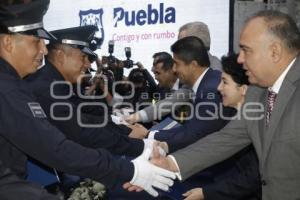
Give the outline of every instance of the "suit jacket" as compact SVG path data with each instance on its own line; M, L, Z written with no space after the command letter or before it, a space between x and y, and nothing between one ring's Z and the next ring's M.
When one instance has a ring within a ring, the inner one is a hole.
M259 161L259 165L261 177L262 195L262 200L284 200L300 199L300 193L299 189L300 181L300 173L299 169L300 163L300 125L299 121L300 117L300 106L299 102L300 96L300 60L298 56L295 62L287 74L283 82L275 102L268 128L265 128L264 111L253 104L253 102L260 103L265 106L266 105L267 89L253 86L249 88L246 97L245 104L241 110L247 115L247 120L244 113L241 118L230 122L225 128L220 131L210 135L186 148L179 151L173 154L178 163L182 176L186 178L199 171L220 161L225 159L249 144L253 142ZM245 112L247 108L255 108L257 112ZM252 102L252 105L248 104Z
M212 69L208 69L208 70L201 81L197 90L196 97L193 104L192 104L194 112L191 113L192 118L186 121L179 127L167 130L162 130L155 134L155 139L161 141L166 141L169 147L169 151L172 152L179 149L191 144L199 139L224 127L228 121L218 116L211 117L212 115L207 113L219 113L220 109L223 108L221 101L221 97L217 89L219 83L221 78L221 72ZM224 108L223 110L235 112L234 109ZM203 117L209 118L208 120L204 119L200 119L199 117Z
M204 171L210 170L213 176L213 182L205 185L197 185L196 187L202 186L205 199L206 200L257 200L261 199L261 194L260 179L258 165L258 160L252 144L239 152L230 158L218 164L211 167Z
M215 56L211 54L210 53L209 51L208 53L210 64L210 68L215 70L222 71L223 71L222 68L222 64L220 60Z
M210 167L191 177L181 183L175 183L169 196L175 197L175 199L182 199L182 194L188 190L198 187L202 187L205 200L257 200L261 199L260 182L259 172L258 167L258 162L256 154L252 145L250 145L230 158L222 162Z
M77 122L80 120L85 124L100 124L103 118L99 118L93 115L89 115L84 113L77 114L78 107L71 102L68 98L62 99L56 99L51 93L51 88L53 93L57 96L67 96L70 92L70 87L64 84L58 84L52 87L51 84L55 81L63 81L65 80L52 64L47 62L47 63L44 67L34 74L27 78L28 81L33 93L49 118L50 122L59 129L70 139L84 146L92 148L104 148L115 154L123 155L136 156L140 155L142 153L144 145L142 140L130 138L125 134L122 135L123 129L109 120L103 127L95 128L83 127ZM71 108L67 106L59 106L53 107L51 116L51 106L55 105L55 103L63 103L69 105ZM62 120L55 118L68 116L70 114L70 118Z

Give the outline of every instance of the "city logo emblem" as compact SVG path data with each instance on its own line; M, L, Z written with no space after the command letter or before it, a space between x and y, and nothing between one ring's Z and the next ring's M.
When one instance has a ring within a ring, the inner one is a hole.
M104 40L104 36L103 19L102 21L103 13L103 9L99 9L95 10L93 9L89 9L91 10L80 10L79 14L80 18L80 26L93 25L98 27L98 31L95 34L95 41L97 44L97 48L100 48Z

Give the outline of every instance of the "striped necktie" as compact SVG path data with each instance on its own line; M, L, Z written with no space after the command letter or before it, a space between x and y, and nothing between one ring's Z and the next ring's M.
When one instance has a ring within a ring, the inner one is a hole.
M267 105L266 120L266 125L268 125L270 121L271 115L271 113L273 109L277 94L276 92L269 90L268 91Z

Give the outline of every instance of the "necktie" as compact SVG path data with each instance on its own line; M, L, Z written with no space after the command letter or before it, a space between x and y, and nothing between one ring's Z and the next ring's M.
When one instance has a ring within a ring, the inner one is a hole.
M277 94L276 92L269 90L268 91L267 105L266 120L266 125L268 125L270 121L271 113L273 109L275 101Z

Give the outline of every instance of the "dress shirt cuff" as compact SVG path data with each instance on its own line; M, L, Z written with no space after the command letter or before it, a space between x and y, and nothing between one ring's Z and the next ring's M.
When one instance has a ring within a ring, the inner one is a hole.
M140 118L140 121L143 122L147 122L148 120L148 118L147 113L143 110L141 110L137 112Z
M147 138L150 139L155 139L155 134L159 131L156 130L154 131L150 131Z
M178 172L176 172L177 179L178 178L181 182L182 178L181 173L180 174L180 169L176 160L174 156L170 155L167 156L172 159L173 163L175 163L176 166L178 170Z

